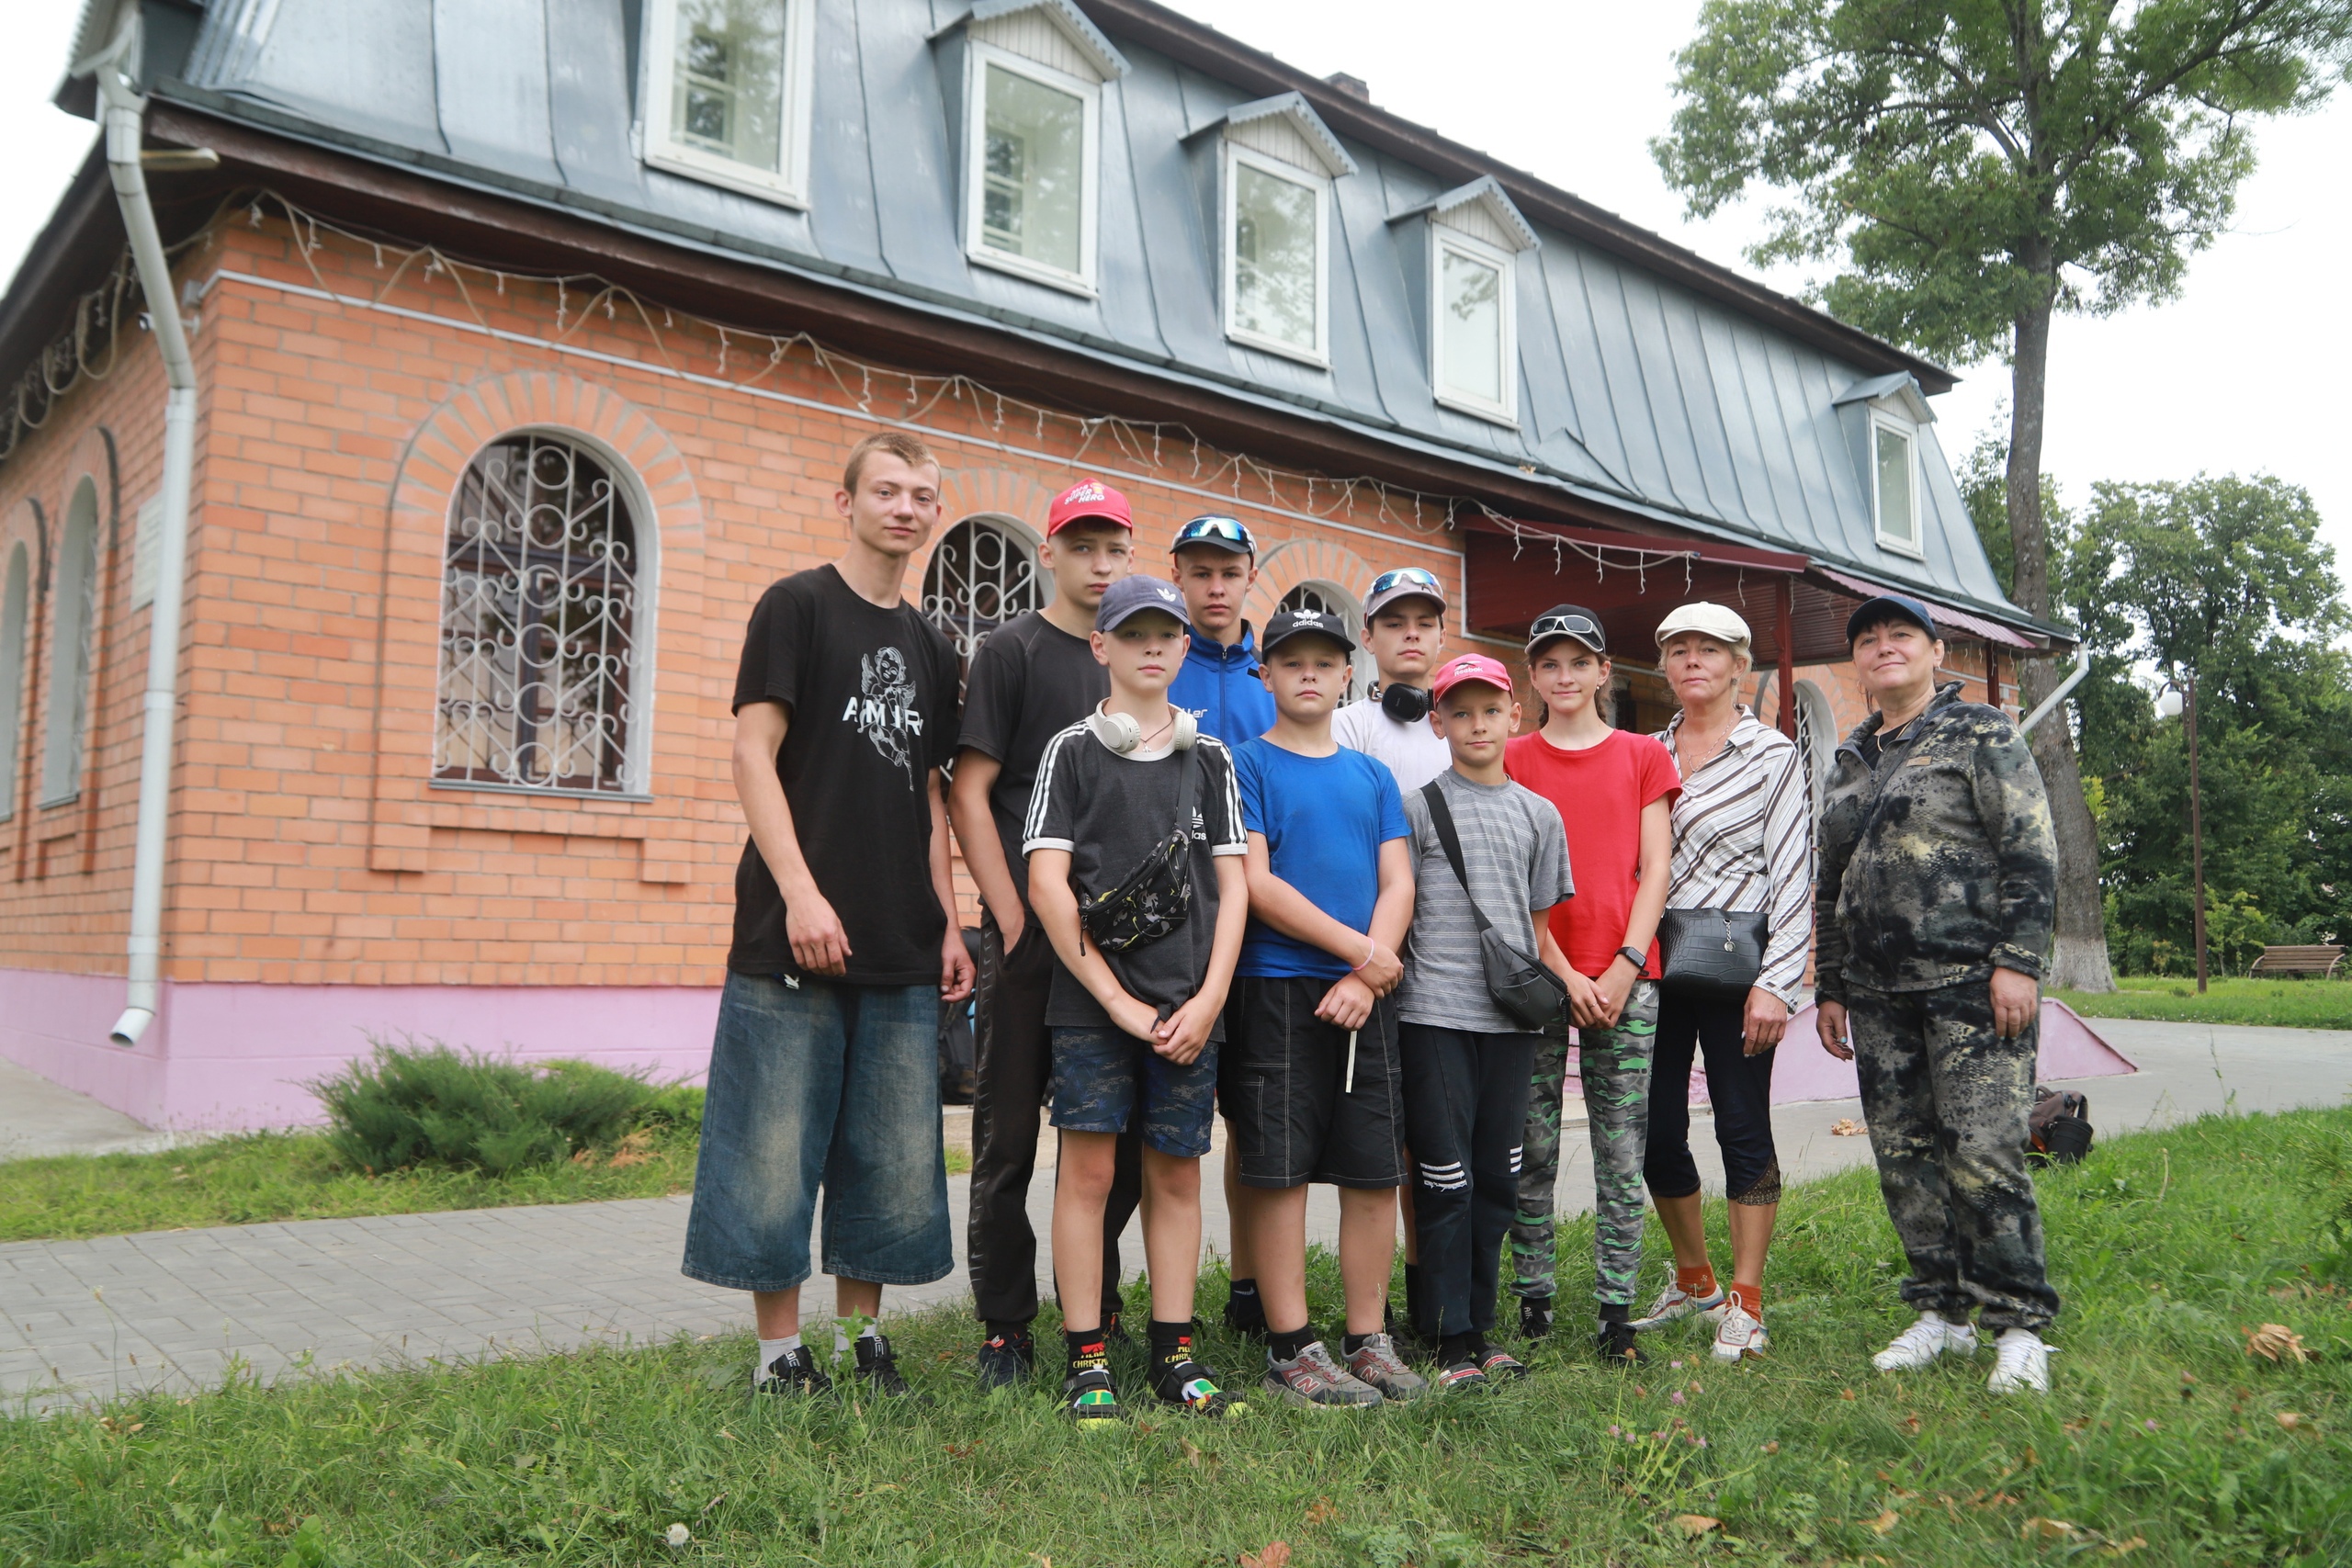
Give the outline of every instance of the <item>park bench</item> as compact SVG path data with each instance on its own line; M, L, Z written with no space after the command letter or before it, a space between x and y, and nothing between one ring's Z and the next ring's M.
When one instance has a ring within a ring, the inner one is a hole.
M2295 977L2336 978L2345 976L2346 947L2334 945L2267 945L2249 969L2250 977Z

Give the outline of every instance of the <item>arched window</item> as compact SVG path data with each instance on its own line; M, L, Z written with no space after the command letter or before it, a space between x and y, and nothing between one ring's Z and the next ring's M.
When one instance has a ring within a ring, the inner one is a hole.
M1825 798L1826 782L1840 739L1831 704L1820 686L1809 679L1800 679L1795 684L1796 744L1807 768L1814 808L1817 816Z
M26 547L20 542L9 554L4 582L0 582L0 821L12 818L16 810L22 696L26 674L24 666L29 592L29 560Z
M69 506L62 533L54 592L55 615L40 801L44 807L71 801L79 793L85 733L95 603L98 503L95 482L85 476L77 487Z
M1337 617L1353 640L1361 641L1363 617L1361 607L1351 594L1329 581L1312 580L1298 583L1283 595L1277 605L1277 611L1303 610ZM1352 659L1349 686L1339 705L1346 705L1364 696L1377 681L1377 668L1370 654L1360 647Z
M639 541L628 493L601 457L560 436L529 432L494 441L473 460L461 479L452 509L446 551L434 768L435 781L537 790L624 795L642 786L635 757L641 717L634 697L639 678L639 637L644 622Z
M942 536L924 572L922 613L947 637L967 665L981 641L999 626L1043 605L1049 596L1034 552L1023 530L1011 520L981 514L958 522Z

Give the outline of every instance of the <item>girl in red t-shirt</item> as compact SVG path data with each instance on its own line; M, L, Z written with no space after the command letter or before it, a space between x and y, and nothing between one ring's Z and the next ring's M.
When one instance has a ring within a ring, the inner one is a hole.
M1658 1010L1655 936L1668 891L1671 842L1669 812L1680 783L1671 755L1654 738L1612 728L1604 708L1612 671L1599 618L1579 606L1561 605L1535 619L1526 647L1532 686L1548 708L1543 729L1507 743L1506 770L1514 781L1553 801L1566 822L1575 896L1552 908L1550 931L1569 964L1569 1010L1578 1032L1581 1080L1595 1171L1597 1344L1603 1358L1622 1366L1643 1361L1630 1321L1637 1290L1645 1201L1643 1178L1652 1055ZM1564 1028L1547 1034L1535 1064L1512 1248L1523 1333L1549 1332L1555 1290L1555 1198L1567 1044Z

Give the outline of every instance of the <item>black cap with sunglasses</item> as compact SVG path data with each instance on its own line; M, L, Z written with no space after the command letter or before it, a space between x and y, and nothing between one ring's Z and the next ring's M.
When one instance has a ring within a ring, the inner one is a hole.
M1605 634L1596 615L1583 607L1571 604L1559 604L1545 612L1532 623L1526 644L1526 656L1532 660L1543 647L1554 640L1565 637L1579 642L1597 654L1607 657Z
M1255 557L1254 539L1245 525L1236 518L1220 514L1203 514L1191 519L1180 528L1170 547L1170 554L1190 547L1205 546Z

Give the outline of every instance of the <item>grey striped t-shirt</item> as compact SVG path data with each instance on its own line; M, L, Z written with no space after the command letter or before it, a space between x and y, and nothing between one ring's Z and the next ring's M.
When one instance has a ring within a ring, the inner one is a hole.
M1476 905L1495 929L1532 958L1539 952L1532 911L1546 909L1574 894L1563 819L1552 802L1517 784L1479 785L1449 767L1435 780L1453 817ZM1398 999L1398 1016L1405 1021L1476 1032L1525 1032L1525 1028L1499 1010L1487 993L1471 902L1450 865L1420 789L1403 794L1415 858L1416 905Z

